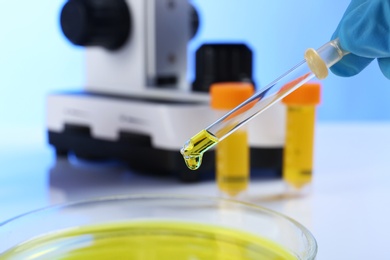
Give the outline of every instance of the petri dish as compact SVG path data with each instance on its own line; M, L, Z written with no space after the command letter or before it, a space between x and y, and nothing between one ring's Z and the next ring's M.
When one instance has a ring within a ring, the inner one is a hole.
M258 206L227 199L169 195L130 195L132 196L109 197L54 206L38 210L19 216L0 224L0 259L121 259L150 260L181 259L190 260L233 259L237 260L266 259L315 259L317 248L316 240L306 228L294 220L281 214Z

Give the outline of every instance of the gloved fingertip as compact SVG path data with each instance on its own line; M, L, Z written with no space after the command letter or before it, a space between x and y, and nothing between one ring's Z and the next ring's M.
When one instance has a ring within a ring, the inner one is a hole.
M379 66L382 72L387 79L390 79L390 58L379 58L378 61Z
M373 59L369 58L360 57L352 54L347 54L349 55L344 56L342 60L341 60L330 68L330 69L334 74L339 76L348 77L353 76L361 72Z
M353 70L352 70L345 66L341 64L334 64L330 69L332 73L338 76L345 77L350 77L355 75L359 73L361 71Z
M337 39L335 38L339 38L338 29L337 27L336 30L333 34L332 33L331 40Z

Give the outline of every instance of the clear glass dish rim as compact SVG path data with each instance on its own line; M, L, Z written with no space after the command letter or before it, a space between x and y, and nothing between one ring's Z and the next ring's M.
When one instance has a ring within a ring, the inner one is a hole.
M254 204L237 200L217 197L209 196L179 195L171 194L133 194L129 195L120 195L99 197L91 199L82 200L67 202L51 205L24 213L4 221L0 223L0 230L6 225L28 217L44 213L50 214L50 211L55 211L66 208L77 207L90 204L101 203L112 201L160 200L171 200L194 201L221 202L234 204L246 208L278 217L282 218L291 223L301 230L307 239L310 246L309 255L309 259L314 259L317 253L318 247L316 240L311 232L304 226L294 219L276 211Z

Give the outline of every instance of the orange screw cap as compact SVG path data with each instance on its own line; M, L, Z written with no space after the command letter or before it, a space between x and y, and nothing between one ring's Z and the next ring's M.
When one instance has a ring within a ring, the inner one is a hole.
M230 109L234 108L250 97L254 94L254 87L251 83L241 82L225 82L221 83L216 83L212 84L210 88L211 100L211 107L215 109Z
M320 98L321 84L316 82L311 82L313 83L306 83L282 99L282 103L289 105L315 105L320 103Z

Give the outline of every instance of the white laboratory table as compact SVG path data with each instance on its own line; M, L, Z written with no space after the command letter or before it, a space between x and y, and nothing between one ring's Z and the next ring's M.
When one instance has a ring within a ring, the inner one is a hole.
M319 249L317 259L390 259L390 123L349 123L339 124L322 123L317 125L315 151L315 165L314 178L311 191L307 196L288 198L276 195L281 187L280 181L252 181L247 200L280 212L293 218L308 228L317 239ZM34 209L65 201L120 194L151 193L165 193L217 195L214 182L205 182L185 185L173 179L135 175L122 166L102 164L90 164L64 160L55 160L52 149L45 144L44 130L39 128L11 127L3 127L0 139L0 222L17 215Z

